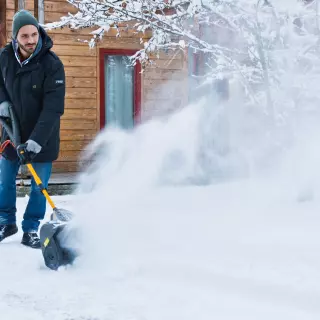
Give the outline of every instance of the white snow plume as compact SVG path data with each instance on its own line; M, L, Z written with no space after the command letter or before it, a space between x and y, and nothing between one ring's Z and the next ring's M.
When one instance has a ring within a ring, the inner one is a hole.
M83 253L74 267L67 270L71 279L78 279L83 298L85 292L92 303L74 314L102 319L113 319L184 320L200 318L205 320L214 317L221 319L271 319L290 319L294 318L315 319L320 312L317 302L320 293L317 288L319 259L312 260L319 245L316 208L304 203L298 202L293 185L298 180L282 168L288 168L284 148L276 148L268 135L260 128L253 137L245 132L241 135L242 129L249 127L250 121L239 110L232 122L233 133L227 137L220 133L217 139L224 147L223 139L232 142L229 152L221 153L221 148L211 150L212 144L205 141L209 129L218 130L213 124L218 114L203 101L190 106L166 118L153 120L131 132L109 129L101 133L90 147L87 155L95 159L82 174L75 207L83 233ZM220 175L214 174L199 162L199 149L213 157L212 161L220 171ZM304 163L299 152L289 148L296 157L297 167L292 170L296 174L307 165L311 171L311 163ZM250 156L257 169L251 172L247 160ZM263 177L264 168L268 168L268 178ZM203 172L208 172L208 180L203 179ZM279 132L273 136L283 137L283 132ZM297 142L297 149L302 150Z
M246 113L246 108L234 103L217 104L217 108L212 108L212 104L204 99L167 117L152 120L132 131L123 131L112 128L103 131L89 147L86 156L92 161L81 175L75 209L83 237L82 250L83 254L78 260L73 271L80 275L83 282L92 286L95 305L103 305L106 300L109 304L94 314L108 314L112 311L114 319L127 319L194 319L199 313L203 319L211 319L218 307L216 285L223 291L227 287L233 294L249 290L249 298L242 301L248 310L255 292L263 293L253 285L246 289L244 278L248 277L254 282L274 281L280 285L290 285L291 278L284 276L286 267L276 265L283 253L273 245L283 241L279 227L268 243L268 238L275 228L274 221L287 221L286 215L279 219L275 216L282 210L286 212L294 211L300 195L299 186L293 186L298 180L282 167L288 168L287 149L296 154L298 167L293 169L295 176L305 165L291 146L301 149L291 134L280 129L270 133L268 125L254 113ZM250 245L267 242L273 255L263 251L269 258L263 258L258 249L246 249L247 241ZM270 258L280 270L275 276L262 266ZM250 276L249 260L261 265L256 275ZM272 212L274 203L289 203L289 207ZM299 302L302 308L316 308L312 302L303 299ZM221 318L226 320L229 313L223 310ZM210 296L217 298L213 306ZM237 302L230 299L231 303L238 308Z
M241 95L232 95L229 101L220 101L203 96L197 101L170 115L153 119L131 131L124 131L114 128L105 129L89 147L85 155L88 165L81 175L75 210L83 235L83 254L77 262L78 268L72 269L86 285L91 284L91 300L104 307L93 313L98 320L100 313L116 319L213 319L271 319L316 319L320 312L317 300L320 295L314 281L318 284L319 259L314 259L314 253L319 250L318 223L318 139L319 134L318 89L317 61L315 56L309 56L306 64L298 65L297 46L298 38L284 37L288 41L283 49L268 52L271 62L274 52L287 63L269 63L273 77L269 84L272 112L266 112L265 97L260 99L264 104L254 104L243 100ZM305 70L311 60L313 69ZM303 37L303 41L308 42L309 37ZM311 36L310 48L314 44ZM313 73L309 81L308 72Z
M167 183L179 184L201 182L201 174L204 169L202 161L207 156L212 155L212 171L216 171L217 176L223 174L229 154L227 148L228 128L222 128L226 123L222 124L219 111L223 106L217 105L216 111L205 99L193 105L189 106L167 117L152 120L133 131L122 131L113 128L104 131L99 136L90 146L85 158L94 160L82 176L87 181L80 186L87 190L96 186L107 183L113 186L118 185L122 187L124 183L133 186L150 184L155 185Z

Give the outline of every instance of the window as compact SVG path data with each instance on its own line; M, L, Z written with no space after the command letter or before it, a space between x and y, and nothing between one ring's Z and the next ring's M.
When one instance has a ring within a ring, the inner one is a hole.
M15 0L15 11L17 11L25 8L25 0Z
M129 55L130 56L135 53L134 51L124 50L116 50L100 49L100 94L101 98L100 105L100 127L102 128L109 125L116 126L125 129L131 129L134 125L140 121L141 86L140 63L133 67L130 63Z
M34 14L36 18L39 22L40 24L44 24L44 0L34 0Z

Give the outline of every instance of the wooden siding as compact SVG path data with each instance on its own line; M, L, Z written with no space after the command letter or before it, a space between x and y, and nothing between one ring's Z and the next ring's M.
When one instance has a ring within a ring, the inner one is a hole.
M66 28L51 30L47 32L54 42L53 50L63 62L65 67L67 88L65 104L65 112L61 121L61 149L59 158L54 164L54 172L77 171L79 157L83 149L96 135L100 129L100 93L99 48L126 49L142 49L140 38L147 38L151 34L138 34L134 33L124 26L120 26L121 36L116 38L116 32L113 28L106 34L101 42L93 49L89 49L88 44L83 42L91 39L88 28L75 31ZM149 119L165 110L181 107L186 101L187 92L186 83L186 65L183 53L171 51L167 53L161 53L159 59L153 54L154 65L146 68L142 74L142 103L141 116L142 120ZM78 10L64 0L44 0L45 18L46 23L56 21L69 12L74 13ZM5 0L7 3L6 22L7 40L10 40L12 29L12 19L15 11L14 0ZM34 0L25 0L26 8L34 13Z
M170 52L160 54L158 57L154 56L153 59L153 65L147 67L143 74L143 90L142 119L145 121L149 119L181 108L187 103L188 82L187 81L187 63L184 52L180 51L168 51Z

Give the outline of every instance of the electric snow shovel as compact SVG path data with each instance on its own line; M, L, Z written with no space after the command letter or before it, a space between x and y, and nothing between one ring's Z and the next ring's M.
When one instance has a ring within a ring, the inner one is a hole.
M31 163L28 163L27 166L36 184L39 188L54 211L51 215L51 220L43 225L40 230L40 239L42 252L46 266L52 270L56 270L61 266L69 264L73 262L77 255L76 251L70 248L63 246L63 242L68 236L63 234L67 223L72 219L73 215L70 211L63 209L57 208L43 185L41 180L34 169ZM19 127L13 111L11 107L9 107L10 117L0 117L0 122L4 128L10 140L5 141L2 146L2 150L3 152L5 147L9 148L12 156L12 149L16 147L16 152L21 154L25 152L24 145L20 145L20 134L18 129Z
M46 266L53 270L57 270L60 266L67 265L73 262L76 256L75 251L69 248L63 246L63 239L66 237L63 234L67 223L72 219L73 215L71 212L65 209L57 208L44 187L41 180L34 169L31 163L29 163L25 165L27 166L35 181L38 186L53 210L50 221L42 225L40 229L40 240L42 252ZM17 150L18 153L25 152L18 147Z

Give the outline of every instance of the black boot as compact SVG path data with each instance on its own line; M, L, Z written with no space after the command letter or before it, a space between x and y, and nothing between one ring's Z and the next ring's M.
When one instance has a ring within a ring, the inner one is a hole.
M11 224L7 225L0 225L0 242L6 238L15 234L18 232L18 229L16 224Z
M40 240L36 232L25 232L23 235L23 237L21 243L26 246L37 249L41 248Z

